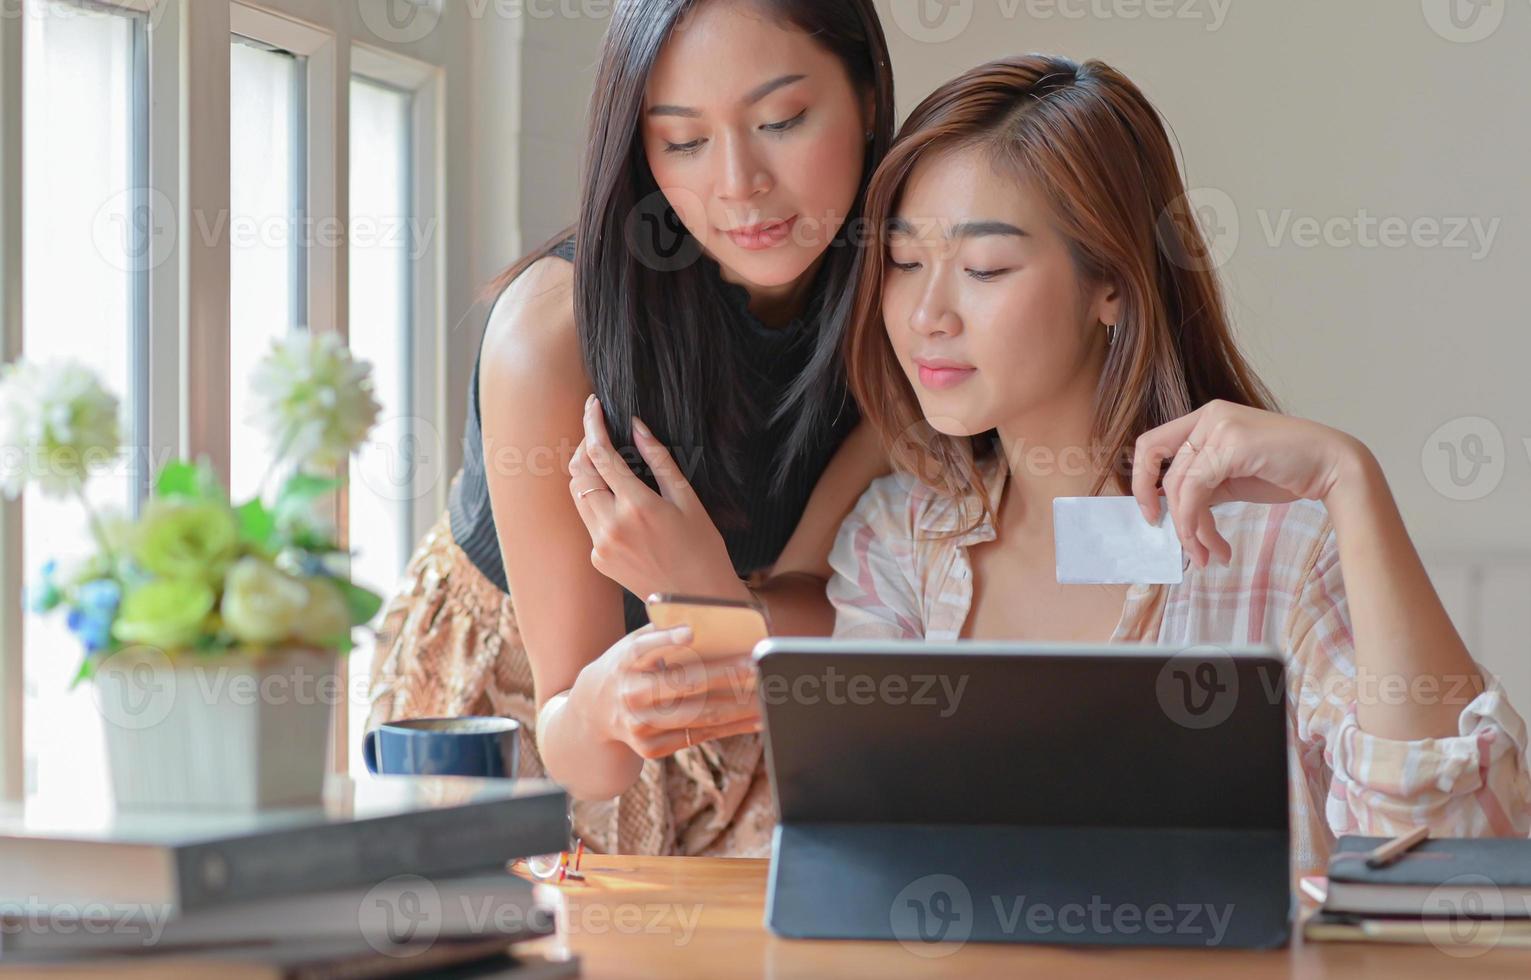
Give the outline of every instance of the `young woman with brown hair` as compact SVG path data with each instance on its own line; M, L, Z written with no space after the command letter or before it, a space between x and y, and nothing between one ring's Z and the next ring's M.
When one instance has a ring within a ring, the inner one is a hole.
M1237 348L1165 128L1153 106L1129 80L1105 64L1034 55L982 65L937 90L913 112L869 189L866 218L884 241L866 249L848 341L847 370L865 418L878 430L900 472L875 481L841 529L831 556L837 637L991 638L1174 645L1270 644L1287 656L1294 873L1321 873L1337 833L1393 835L1423 823L1440 835L1526 835L1531 819L1525 724L1465 648L1424 572L1375 458L1358 439L1316 422L1282 415ZM1101 493L1134 496L1150 522L1170 512L1191 567L1178 585L1059 585L1055 578L1052 499Z

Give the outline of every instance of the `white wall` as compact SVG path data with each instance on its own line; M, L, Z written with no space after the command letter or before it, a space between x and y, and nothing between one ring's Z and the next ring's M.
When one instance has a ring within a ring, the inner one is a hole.
M531 248L575 221L581 153L585 142L588 101L593 86L598 49L607 23L604 16L528 18L522 53L522 143L519 149L523 178L520 189L521 227L525 247Z
M580 161L597 52L606 24L606 17L579 15L580 3L566 5L576 16L564 16L558 3L507 5L514 16L487 15L473 21L474 139L472 155L476 166L475 259L474 275L481 286L531 248L574 221L577 202ZM603 0L591 0L590 10L605 11Z
M580 158L596 54L606 24L605 16L584 16L581 3L534 3L455 0L471 37L460 142L454 143L472 190L458 197L463 209L456 217L466 223L467 260L452 281L454 299L449 312L446 424L447 477L460 467L467 390L488 307L483 288L527 250L575 220ZM601 14L606 0L591 0L589 9Z

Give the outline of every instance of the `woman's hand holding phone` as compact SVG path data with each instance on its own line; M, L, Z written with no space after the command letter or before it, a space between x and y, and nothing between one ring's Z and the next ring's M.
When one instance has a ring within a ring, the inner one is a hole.
M703 658L692 646L693 632L689 624L662 629L651 624L629 633L583 669L575 687L590 698L595 710L586 716L604 720L602 736L625 744L644 759L658 759L706 741L760 730L761 718L756 693L756 676L749 649L736 656Z

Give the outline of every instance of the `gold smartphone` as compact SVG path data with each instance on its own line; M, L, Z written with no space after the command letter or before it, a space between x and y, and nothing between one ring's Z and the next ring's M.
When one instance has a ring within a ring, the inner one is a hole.
M646 605L650 621L659 629L668 629L683 625L691 626L693 638L690 646L704 659L749 656L757 643L768 638L770 633L766 608L757 601L735 600L706 597L656 593L649 596Z

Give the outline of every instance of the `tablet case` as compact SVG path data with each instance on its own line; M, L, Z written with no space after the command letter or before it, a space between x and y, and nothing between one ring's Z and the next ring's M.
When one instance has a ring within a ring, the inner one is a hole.
M899 642L876 643L781 639L757 647L769 769L778 811L767 899L767 927L788 938L895 939L915 948L970 941L1240 948L1279 947L1288 941L1294 908L1290 891L1285 690L1282 661L1269 647L1244 649Z

